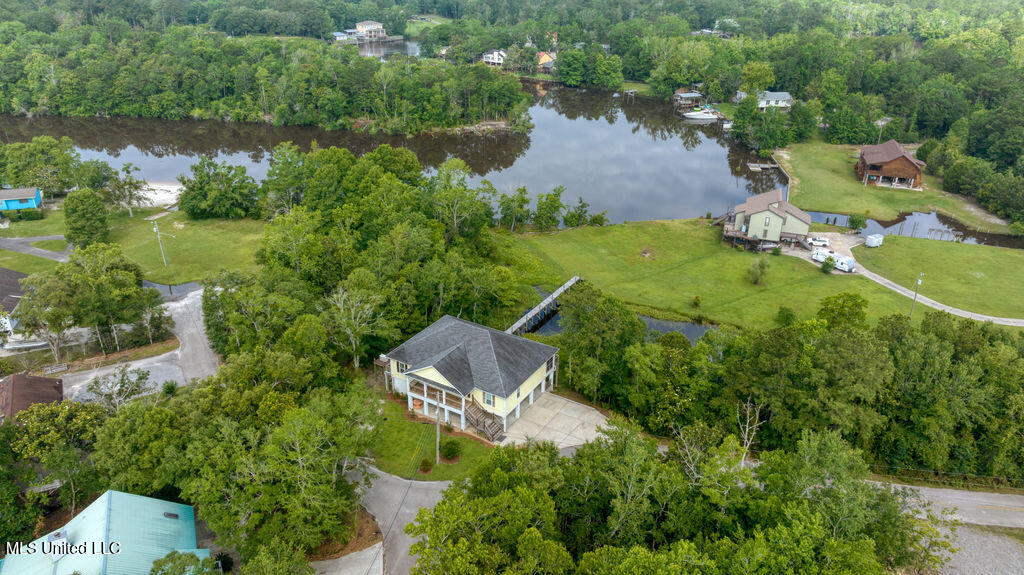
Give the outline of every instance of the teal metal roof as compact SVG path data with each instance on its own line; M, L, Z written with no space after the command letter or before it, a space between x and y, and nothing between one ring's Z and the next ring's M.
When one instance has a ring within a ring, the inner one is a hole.
M0 575L70 575L77 571L84 575L148 575L153 562L174 550L195 552L200 558L209 556L209 550L197 549L194 511L191 506L114 491L108 491L66 524L67 540L73 546L86 545L86 553L66 554L56 559L54 554L44 552L42 548L47 542L49 534L34 541L37 548L33 554L8 555L0 565ZM100 554L101 546L109 549L112 543L120 544L119 554Z

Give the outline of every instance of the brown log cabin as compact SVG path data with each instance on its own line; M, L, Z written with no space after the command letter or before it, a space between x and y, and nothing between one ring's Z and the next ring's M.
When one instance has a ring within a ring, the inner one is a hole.
M859 160L856 167L857 178L865 184L870 184L893 187L914 188L920 188L923 182L922 171L925 163L913 156L900 144L894 139L877 145L862 146Z

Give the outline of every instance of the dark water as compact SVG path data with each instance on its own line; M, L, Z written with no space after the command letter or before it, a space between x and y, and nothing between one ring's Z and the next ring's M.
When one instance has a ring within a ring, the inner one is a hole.
M647 325L648 331L656 333L675 332L683 333L690 341L694 342L714 327L713 325L697 324L686 322L663 320L640 315L640 319ZM555 313L536 329L533 332L544 335L555 335L562 332L559 313Z
M888 221L868 220L860 235L865 236L873 234L892 235L987 245L1020 249L1024 249L1024 237L999 234L991 234L972 229L954 219L935 212L913 212L899 215L896 219ZM845 226L848 222L848 215L822 212L808 212L815 223L831 223Z
M37 135L70 136L84 159L101 159L117 167L128 161L139 167L141 177L152 182L174 182L202 154L245 167L258 179L266 175L271 149L281 142L292 141L306 150L314 140L321 146L337 145L360 155L383 143L411 148L427 168L435 168L451 156L464 159L477 179L488 178L501 193L525 185L532 198L561 184L567 188L562 200L572 204L581 195L594 211L606 210L612 221L684 218L723 213L730 204L740 203L750 194L764 192L780 185L782 176L777 172L750 172L745 164L753 159L747 149L732 143L716 124L701 126L683 124L664 101L639 98L627 103L613 93L556 88L529 88L535 92L530 114L535 126L528 134L416 136L411 138L338 131L330 132L311 127L276 127L260 124L233 124L214 121L171 121L131 118L40 118L0 117L0 142L26 141Z

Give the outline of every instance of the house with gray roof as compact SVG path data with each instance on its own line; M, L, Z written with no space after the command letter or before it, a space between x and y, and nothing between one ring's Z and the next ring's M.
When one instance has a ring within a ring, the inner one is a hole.
M799 242L807 236L811 222L810 215L785 200L782 188L749 197L744 203L735 206L725 220L723 237L734 241L739 240L758 245L763 242Z
M794 99L790 93L786 92L780 92L762 91L757 96L757 105L759 109L763 111L769 108L779 108L787 111L794 104ZM732 100L737 105L747 98L748 94L742 91L737 91Z
M491 440L498 436L546 391L555 385L558 362L557 348L451 316L447 314L381 358L388 388L406 395L409 409L444 421L463 430L470 426L475 427Z

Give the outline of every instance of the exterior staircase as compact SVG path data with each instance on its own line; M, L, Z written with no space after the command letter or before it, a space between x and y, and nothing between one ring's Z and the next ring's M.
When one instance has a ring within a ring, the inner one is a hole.
M501 421L497 417L483 409L477 402L475 398L471 398L470 402L466 404L465 414L467 418L467 422L482 432L487 439L492 442L503 433L503 427Z

